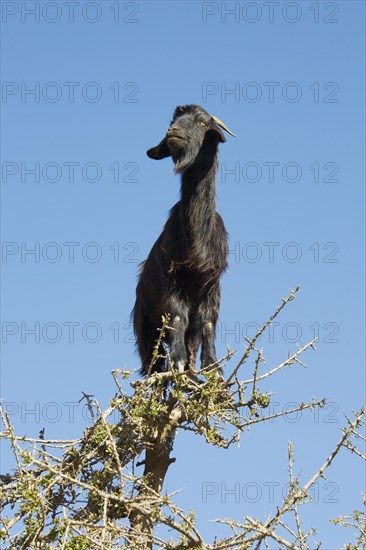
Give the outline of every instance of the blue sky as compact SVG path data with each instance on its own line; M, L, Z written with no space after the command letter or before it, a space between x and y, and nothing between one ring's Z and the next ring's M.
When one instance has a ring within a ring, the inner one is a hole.
M145 259L179 193L179 178L173 175L171 161L152 162L144 153L165 134L176 104L197 103L224 121L237 136L221 145L216 202L230 236L230 267L222 281L222 301L217 340L218 356L225 355L226 343L241 351L244 335L252 335L256 324L266 320L290 289L301 283L301 292L261 343L269 366L274 366L292 350L319 335L318 351L306 353L308 369L292 368L262 386L263 391L272 391L275 410L325 395L331 404L317 416L304 414L295 422L281 419L243 435L240 447L225 451L213 449L189 434L177 434L174 456L178 457L167 478L167 489L183 488L177 499L184 508L195 508L202 532L210 541L219 530L207 520L219 517L273 514L287 479L287 440L294 443L297 470L304 482L319 467L339 439L345 413L361 407L364 397L364 83L364 3L359 1L273 3L253 2L76 2L73 14L64 2L2 2L2 318L2 394L17 431L31 435L46 427L46 437L76 437L88 422L78 402L82 390L95 395L105 407L114 391L111 369L138 367L129 320L134 299L138 261ZM329 518L348 513L359 504L365 477L360 460L343 453L318 487L318 503L303 508L305 527L316 526L324 548L340 547L351 536L328 524ZM219 491L203 500L202 492L210 481ZM3 448L2 470L11 467L10 452ZM224 493L239 484L240 498Z

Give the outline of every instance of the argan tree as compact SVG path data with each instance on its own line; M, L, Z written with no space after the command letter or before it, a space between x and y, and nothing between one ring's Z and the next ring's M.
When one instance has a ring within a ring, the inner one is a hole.
M138 549L162 548L171 550L198 549L205 550L283 548L304 550L310 547L309 538L314 531L302 531L301 506L311 501L310 490L342 450L352 452L357 460L366 458L360 448L365 439L360 430L364 419L366 408L352 414L348 419L333 450L308 481L300 482L294 471L294 452L290 443L288 449L289 489L283 502L278 502L275 516L265 519L245 516L240 523L228 518L216 520L226 526L227 535L223 538L204 541L196 525L194 510L184 511L174 503L174 494L167 494L163 486L168 468L174 468L173 448L177 430L188 430L205 439L208 445L224 448L228 453L243 431L295 411L324 407L325 399L308 400L292 410L275 414L266 414L272 395L261 391L261 382L292 366L304 366L304 355L315 349L315 340L295 350L272 370L266 369L263 351L257 347L259 338L297 293L298 286L281 304L253 338L246 341L240 359L234 359L235 353L229 349L226 356L215 365L196 372L201 381L178 372L173 368L134 382L129 381L132 372L112 371L117 392L108 409L102 411L97 401L86 396L94 421L78 440L47 440L42 432L38 438L17 436L6 413L2 412L3 429L1 436L9 442L14 455L14 471L1 475L1 497L2 515L0 537L7 548L61 549L70 550L125 548ZM364 513L356 509L347 515L333 520L337 525L354 527L358 534L356 540L344 547L349 550L366 548L366 526ZM161 341L167 331L171 330L168 318L163 318L151 365L160 359ZM169 527L169 539L164 540L156 534L161 525ZM226 374L224 379L215 373L222 365ZM244 380L244 364L246 374L252 364L252 375ZM141 474L136 473L138 465L144 467ZM132 386L133 391L128 391L127 384Z

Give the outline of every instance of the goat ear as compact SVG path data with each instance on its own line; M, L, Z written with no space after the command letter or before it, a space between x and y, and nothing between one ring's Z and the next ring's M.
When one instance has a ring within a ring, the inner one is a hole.
M215 136L218 141L223 143L226 142L226 138L222 131L218 126L214 125L211 130L215 135Z
M171 153L167 145L167 142L165 137L157 146L151 148L147 151L147 155L148 157L153 159L158 160L171 156Z

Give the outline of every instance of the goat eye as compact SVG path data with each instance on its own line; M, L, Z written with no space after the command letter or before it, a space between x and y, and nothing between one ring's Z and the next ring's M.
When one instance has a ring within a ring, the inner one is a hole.
M207 127L207 124L205 122L201 121L200 120L199 124L204 127Z

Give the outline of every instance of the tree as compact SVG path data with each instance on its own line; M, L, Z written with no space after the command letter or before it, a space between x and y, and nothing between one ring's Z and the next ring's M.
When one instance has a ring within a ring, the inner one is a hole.
M262 520L246 516L241 524L229 519L216 520L226 525L228 534L224 539L205 542L196 527L194 511L182 511L174 502L174 495L164 494L163 486L166 473L175 459L172 454L176 430L189 430L204 438L207 444L227 449L239 439L240 433L250 427L296 411L324 407L325 399L312 400L286 412L266 414L272 395L260 391L261 381L292 365L304 365L302 356L308 350L314 350L316 339L297 349L273 369L261 372L265 362L262 350L257 347L258 339L299 291L296 287L252 339L247 339L243 354L232 368L234 352L229 349L226 356L214 366L225 364L229 375L223 379L207 368L197 372L205 380L201 384L171 369L132 383L133 393L128 396L124 387L132 371L112 371L117 390L107 410L102 411L97 401L85 396L95 420L78 440L46 440L42 431L39 439L17 436L6 413L2 411L3 431L0 435L10 442L16 463L15 472L1 476L1 504L4 512L0 537L10 548L61 549L69 550L126 548L137 549L162 548L172 550L195 549L258 549L274 543L279 547L303 550L309 548L308 538L313 533L302 531L299 507L310 500L309 490L324 473L342 449L347 449L362 459L366 459L354 442L365 440L359 430L364 420L366 407L354 413L354 419L347 419L341 438L325 461L307 482L301 484L294 474L294 455L291 443L288 448L289 491L273 518ZM355 527L358 531L357 542L345 546L347 550L366 548L366 516L357 509L350 515L335 519L334 524ZM159 344L169 327L169 318L164 317L151 363L159 359ZM156 534L159 524L170 528L170 540L163 540ZM242 368L253 360L253 373L249 379L241 379ZM297 529L290 528L288 522L292 515ZM137 466L143 466L142 476L135 473ZM111 420L118 412L118 421Z

